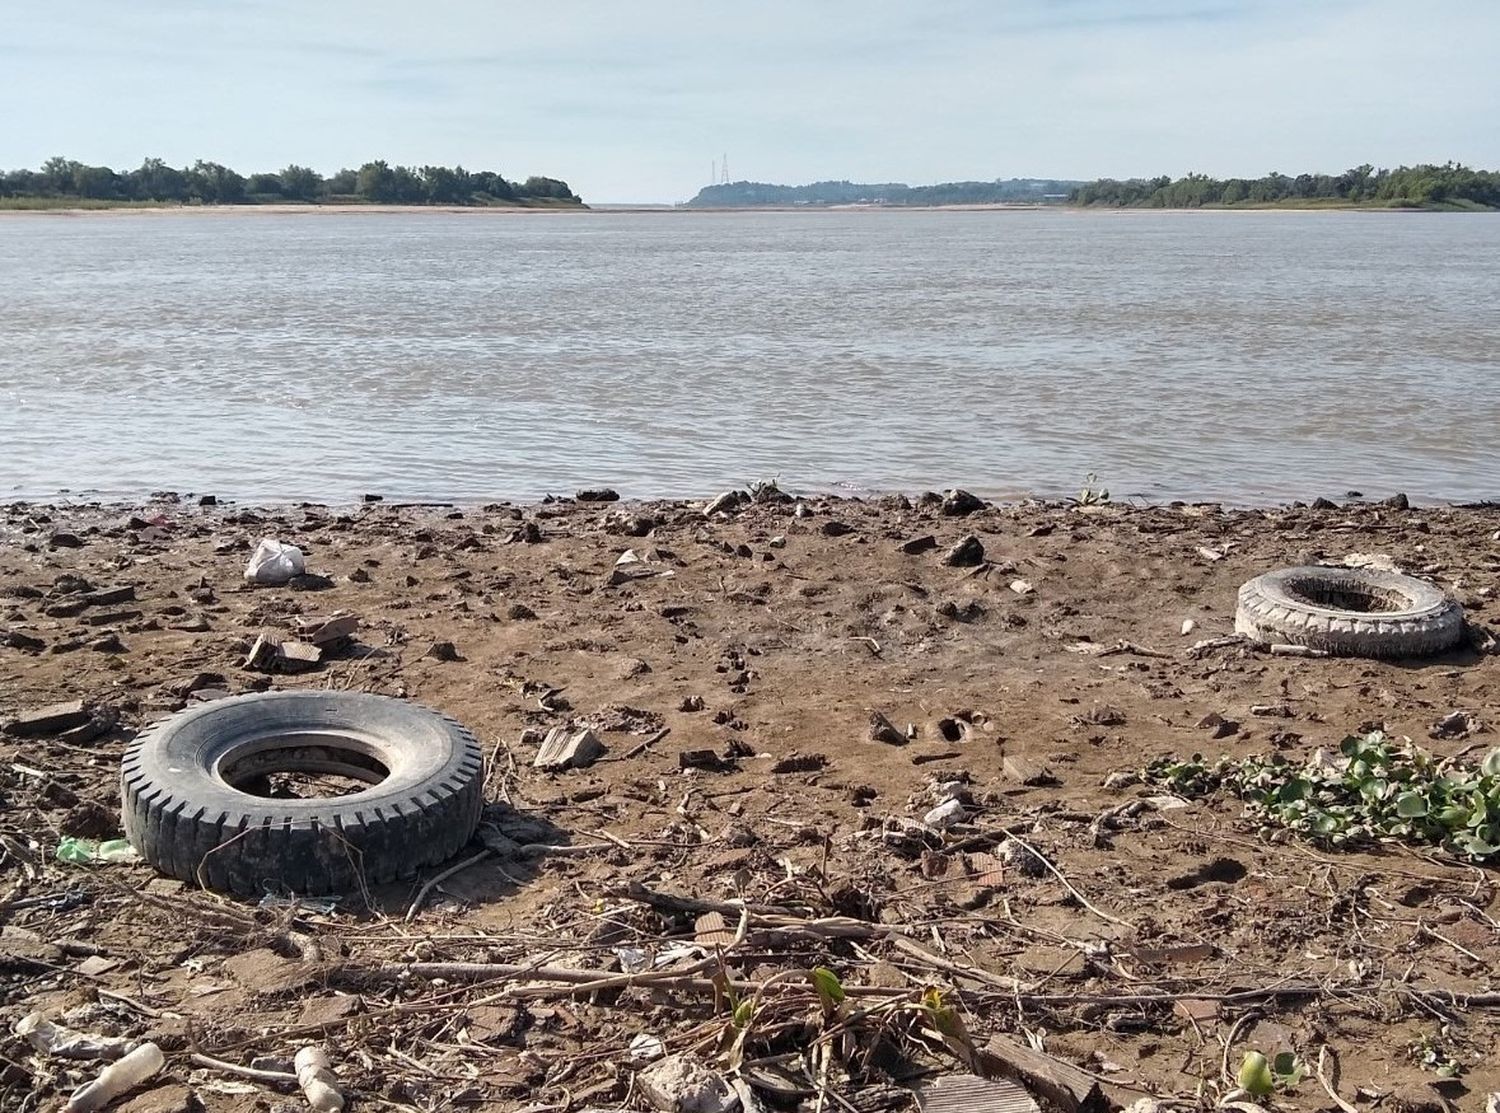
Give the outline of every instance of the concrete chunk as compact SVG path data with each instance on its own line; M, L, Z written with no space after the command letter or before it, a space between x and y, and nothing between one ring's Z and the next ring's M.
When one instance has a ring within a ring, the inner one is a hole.
M24 711L5 724L3 733L15 737L38 737L54 735L81 726L90 720L91 713L82 700L75 700Z
M582 768L592 764L607 751L592 730L584 728L555 727L550 730L544 739L534 760L534 766L539 769L554 771L570 768Z

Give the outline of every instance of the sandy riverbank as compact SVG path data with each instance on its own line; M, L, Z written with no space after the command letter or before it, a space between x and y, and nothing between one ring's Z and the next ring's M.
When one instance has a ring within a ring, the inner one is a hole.
M643 1030L709 1057L735 1034L708 994L687 987L532 997L393 974L406 961L500 962L617 970L617 947L653 948L664 929L692 935L692 917L662 917L619 895L622 885L863 919L864 937L756 936L731 968L750 980L821 963L870 992L947 986L971 1034L1044 1032L1048 1051L1110 1081L1123 1098L1219 1089L1222 1048L1338 1052L1346 1099L1359 1087L1391 1096L1381 1109L1436 1108L1435 1074L1410 1049L1427 1039L1464 1066L1457 1105L1476 1109L1500 1083L1494 1013L1471 1007L1446 1026L1400 991L1405 984L1485 991L1500 960L1500 904L1486 874L1418 850L1334 851L1263 840L1230 802L1153 811L1151 788L1101 788L1106 777L1171 753L1308 755L1375 721L1444 753L1500 744L1500 659L1469 648L1424 664L1270 657L1236 644L1191 653L1193 643L1231 633L1237 585L1272 566L1380 553L1450 589L1481 625L1500 620L1500 513L1484 510L989 507L963 518L905 501L814 498L705 519L701 503L251 510L160 502L134 509L14 506L0 512L0 721L20 709L79 697L117 710L120 727L94 740L0 739L1 918L6 924L5 1032L28 1009L102 1002L79 1026L158 1039L170 1058L159 1086L188 1088L208 1112L264 1110L275 1089L193 1066L188 1047L240 1064L324 1038L348 1083L408 1109L463 1092L466 1109L641 1105L626 1047ZM402 920L418 886L393 885L329 911L226 900L159 880L143 865L84 869L51 860L60 833L115 817L119 755L132 731L185 703L192 686L242 691L265 687L359 689L414 698L466 722L491 754L490 819L521 841L572 842L576 852L481 862L443 882L409 924ZM268 675L243 667L256 632L340 609L359 616L361 646L301 675ZM614 761L553 776L533 770L524 734L574 717L597 725ZM308 592L246 586L240 573L260 536L298 543L333 586ZM926 813L933 778L969 780L971 826L936 841L883 835ZM751 1038L806 1045L817 1006L767 990ZM65 1089L9 1037L0 1106ZM1000 864L1001 829L1023 835L1069 882ZM624 549L650 550L672 576L608 586L611 565ZM134 589L127 602L77 609L59 576ZM831 1079L857 1109L871 1108L883 1079L878 1054L861 1080ZM989 563L950 568L942 553L972 532ZM1329 1107L1315 1079L1276 1099L1283 1110ZM1455 708L1471 714L1471 735L1433 741L1432 723ZM901 746L870 740L872 709L916 736ZM1294 984L1315 987L1298 997L1222 995ZM909 556L902 543L930 533L937 548ZM451 641L457 661L428 652Z

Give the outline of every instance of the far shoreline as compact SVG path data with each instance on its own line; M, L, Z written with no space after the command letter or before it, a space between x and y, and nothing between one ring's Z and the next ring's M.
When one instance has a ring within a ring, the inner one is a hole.
M1401 215L1493 215L1500 210L1349 205L1253 205L1149 208L1004 203L931 206L860 204L790 206L768 205L734 206L704 206L636 204L610 204L524 207L520 206L474 206L350 204L319 205L285 204L245 205L118 205L95 207L0 208L0 218L85 217L109 218L138 215L165 217L198 216L219 217L247 215L316 217L363 216L448 215L495 217L575 215L648 215L699 216L758 213L795 214L826 213L965 213L988 212L1026 213L1049 212L1121 216L1163 214L1194 215L1219 214L1272 214L1365 213Z

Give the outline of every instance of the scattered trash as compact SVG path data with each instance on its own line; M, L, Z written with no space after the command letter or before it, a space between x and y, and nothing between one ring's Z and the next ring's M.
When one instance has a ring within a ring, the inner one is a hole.
M626 549L616 561L608 579L608 584L612 586L628 582L655 577L667 578L676 575L673 569L665 568L630 549Z
M296 621L297 630L301 638L314 646L323 647L335 646L352 638L359 625L358 616L346 613L339 613L329 616L301 616Z
M127 839L120 838L103 841L65 836L60 841L55 852L56 861L74 864L92 864L96 863L123 864L139 862L140 856Z
M943 1074L932 1080L919 1083L914 1089L920 1113L1039 1113L1040 1108L1024 1087L1007 1079L988 1079L968 1074Z
M320 1047L308 1046L299 1050L294 1057L294 1065L298 1083L311 1109L316 1113L339 1113L344 1107L344 1098L338 1086L338 1081L331 1069L327 1055Z
M1328 651L1301 645L1282 643L1272 643L1267 646L1267 651L1273 655L1293 657L1312 658L1325 658L1329 656Z
M1018 755L1006 754L1002 760L1002 771L1005 777L1024 786L1041 787L1057 785L1059 781L1056 775L1046 766Z
M270 630L261 630L243 662L244 668L256 671L271 672L301 672L315 667L322 661L322 650L316 645L294 640L285 640L277 632Z
M77 1031L65 1025L47 1020L42 1012L32 1012L16 1023L14 1030L17 1035L23 1037L39 1052L64 1058L77 1059L117 1059L135 1047L137 1041L125 1038L104 1036Z
M261 585L283 585L293 578L306 572L305 557L300 548L269 538L263 538L253 552L247 564L244 575L246 580Z
M663 1041L657 1036L646 1033L640 1033L634 1037L629 1045L628 1051L631 1059L637 1062L653 1062L665 1056L665 1047Z
M637 1082L648 1102L662 1113L731 1113L740 1106L739 1098L722 1074L709 1068L692 1056L680 1054L665 1058L637 1075Z
M561 726L550 729L541 744L533 763L536 768L552 771L558 771L569 768L582 768L591 765L607 752L605 748L591 729Z
M160 1071L164 1065L164 1057L157 1044L149 1042L141 1045L104 1069L97 1077L74 1092L64 1107L64 1113L91 1113L102 1108L119 1096L142 1083Z

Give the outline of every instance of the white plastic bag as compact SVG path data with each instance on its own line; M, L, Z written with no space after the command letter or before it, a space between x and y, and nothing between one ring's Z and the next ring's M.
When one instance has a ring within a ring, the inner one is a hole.
M268 585L280 585L305 572L305 556L299 548L268 538L263 538L252 554L245 571L245 579L253 583Z

